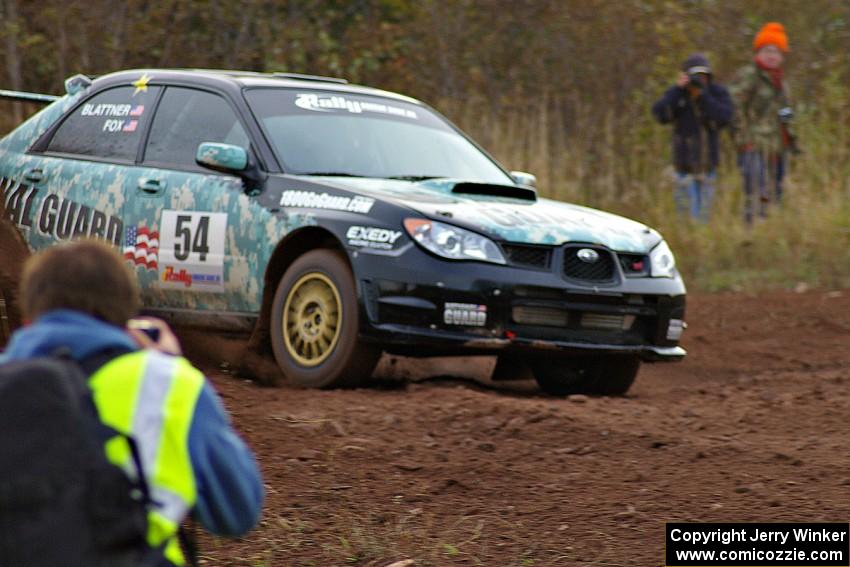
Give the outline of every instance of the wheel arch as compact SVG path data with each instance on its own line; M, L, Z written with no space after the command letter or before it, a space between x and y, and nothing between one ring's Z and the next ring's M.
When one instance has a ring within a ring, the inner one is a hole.
M332 249L342 252L350 268L352 268L350 260L340 240L328 229L316 226L308 226L289 233L277 244L266 267L263 280L263 288L260 313L248 346L260 351L271 352L270 337L270 320L271 310L277 285L290 265L298 258L308 251L319 249Z

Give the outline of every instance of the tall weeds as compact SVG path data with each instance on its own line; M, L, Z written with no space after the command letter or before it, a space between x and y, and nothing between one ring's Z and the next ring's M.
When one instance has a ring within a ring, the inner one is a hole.
M781 206L771 205L768 218L747 227L743 221L743 195L731 139L724 133L717 193L710 222L702 225L677 215L673 202L669 128L654 123L648 113L652 94L638 93L628 104L628 117L608 112L601 121L590 123L578 100L541 94L532 107L512 106L493 110L474 100L459 105L448 99L440 107L507 167L536 173L542 196L608 210L645 222L662 232L672 246L689 287L701 290L748 290L805 285L821 287L850 287L850 166L847 128L850 112L840 84L826 80L820 106L803 106L798 113L797 126L804 154L791 157L785 184L785 198Z

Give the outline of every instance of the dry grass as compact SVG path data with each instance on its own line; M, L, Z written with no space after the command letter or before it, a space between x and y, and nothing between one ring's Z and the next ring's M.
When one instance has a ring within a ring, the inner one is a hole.
M847 101L840 97L826 98L832 106L811 107L798 113L798 131L805 154L792 158L785 184L785 200L781 207L771 206L769 218L747 228L742 221L743 197L730 137L723 135L724 149L712 219L706 226L676 216L672 196L672 169L669 162L669 131L649 118L647 100L634 101L627 117L608 115L599 123L566 123L562 109L569 108L571 102L544 97L538 108L505 108L496 113L482 111L482 105L471 101L462 106L446 101L442 108L509 168L530 171L538 175L540 191L544 196L600 208L643 221L658 229L670 241L690 288L702 290L752 290L795 286L850 287L850 172ZM582 116L581 109L573 109L571 116Z
M383 567L412 558L417 567L437 567L449 564L456 565L485 566L497 564L507 567L525 567L537 565L567 565L576 560L570 548L553 549L513 534L514 525L492 512L462 516L447 521L443 515L427 512L419 507L398 503L399 511L364 510L363 503L341 501L335 513L317 520L308 513L298 514L291 511L274 519L266 518L251 539L257 552L246 554L242 551L234 566L261 567L285 564L301 567L319 567L353 565L365 567ZM220 538L205 536L201 543L200 564L215 564L216 558L233 555L227 548L232 543Z

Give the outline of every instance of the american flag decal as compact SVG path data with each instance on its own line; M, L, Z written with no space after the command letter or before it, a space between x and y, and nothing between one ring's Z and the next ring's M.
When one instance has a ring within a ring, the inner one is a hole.
M137 266L141 265L150 270L154 270L158 269L158 256L159 236L158 231L151 231L146 227L127 227L125 235L125 244L123 250L123 255L125 260L132 261Z

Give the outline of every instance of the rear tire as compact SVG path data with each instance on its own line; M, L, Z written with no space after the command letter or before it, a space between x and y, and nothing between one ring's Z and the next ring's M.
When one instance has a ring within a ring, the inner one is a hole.
M14 316L12 312L14 308L12 304L10 294L6 291L8 287L3 280L3 278L0 278L0 350L5 347L16 325L13 320ZM5 298L10 297L10 299Z
M294 261L281 278L272 304L271 321L271 341L275 358L284 375L298 385L315 388L353 387L370 377L381 353L379 349L358 340L359 328L359 306L354 279L344 255L328 248L308 252Z
M18 287L24 261L29 257L29 249L15 226L8 219L0 199L0 259L0 301L0 348L4 347L8 340L9 336L21 323L21 317L18 302Z
M577 394L619 396L627 393L637 376L641 359L631 356L614 356L612 357L584 357L554 361L535 361L532 367L535 379L543 392L558 396Z

